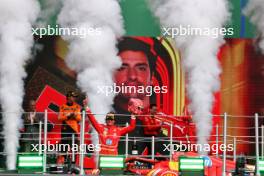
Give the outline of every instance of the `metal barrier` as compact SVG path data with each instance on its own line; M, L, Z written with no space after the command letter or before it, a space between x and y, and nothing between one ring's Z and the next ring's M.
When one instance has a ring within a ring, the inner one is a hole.
M219 146L222 142L225 146L228 143L233 143L234 148L232 156L227 154L225 150L224 150L222 155L218 153L218 149L214 155L223 159L223 164L222 175L225 175L227 171L226 168L226 162L227 158L236 161L237 155L237 145L251 144L255 144L256 148L256 156L248 156L249 159L254 159L256 162L256 170L257 176L259 173L258 161L260 157L259 153L261 152L261 158L264 159L264 125L259 126L258 119L263 118L256 113L254 117L255 121L255 127L249 127L229 126L227 123L228 118L236 118L240 116L227 115L226 112L223 117L223 124L217 124L212 128L215 128L215 134L209 136L215 137L215 141L209 141L210 143L214 143ZM197 136L187 135L189 136L182 136L178 137L174 136L173 132L176 127L174 123L165 122L165 124L168 128L170 132L168 137L150 137L152 149L151 154L147 156L155 159L155 143L159 141L165 141L169 142L170 146L177 142L183 141L186 143L194 143ZM44 164L43 173L47 172L46 168L49 163L47 163L47 156L51 154L46 150L42 151L41 144L47 147L48 143L48 117L50 113L45 109L44 116L44 121L40 121L38 124L39 128L38 135L38 153L44 155ZM255 129L255 135L249 136L232 136L227 134L227 129L239 129L244 130L251 130ZM85 136L85 122L86 116L84 111L82 115L80 137L76 139L80 140L80 145L84 144ZM84 156L86 151L81 150L80 152L72 151L72 161L76 161L75 157L77 153L79 156L81 172L83 175L83 171L84 165L83 166ZM130 156L128 146L129 141L133 141L134 137L129 137L127 134L125 137L125 156L128 157ZM169 155L165 157L172 161L172 156L174 152L173 147L170 147ZM143 142L149 137L137 137L137 142ZM30 139L23 138L23 134L27 134L22 132L22 136L21 140L30 141ZM247 118L251 118L254 116L242 116L240 117ZM92 136L98 135L96 133L88 133ZM221 135L219 129L223 129L223 135ZM64 124L54 124L58 126L62 126ZM72 136L73 141L75 141L75 135ZM259 138L259 130L261 130L261 135ZM5 152L0 153L0 154L5 155ZM53 134L53 132L49 132L49 134ZM259 149L259 143L261 147L259 151ZM173 117L172 115L167 117ZM258 142L260 138L261 142ZM105 115L103 114L97 114L100 115ZM127 114L123 116L128 116ZM56 140L56 138L53 139Z

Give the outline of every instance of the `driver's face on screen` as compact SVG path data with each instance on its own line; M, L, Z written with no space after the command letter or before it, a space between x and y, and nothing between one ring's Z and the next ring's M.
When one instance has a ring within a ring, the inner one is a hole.
M149 64L147 56L142 52L140 51L133 51L127 50L129 51L124 51L119 54L122 60L122 66L115 73L115 82L118 86L122 86L122 82L124 87L125 86L133 86L138 87L136 86L141 86L145 87L150 85L151 80L151 76ZM144 94L135 92L135 93L130 92L132 93L127 92L127 93L124 92L120 94L123 95L121 96L128 98L142 98L146 95Z

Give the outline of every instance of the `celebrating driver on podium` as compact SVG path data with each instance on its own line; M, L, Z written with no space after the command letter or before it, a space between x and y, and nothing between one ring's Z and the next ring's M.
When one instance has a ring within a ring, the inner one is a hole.
M136 121L136 115L140 114L142 110L142 104L141 100L136 99L131 100L129 108L128 106L128 111L131 112L131 116L130 125L126 127L119 127L115 125L115 116L114 112L110 112L106 114L105 122L106 120L106 125L98 123L95 117L91 112L91 111L87 106L86 111L87 115L91 123L99 135L99 142L101 145L101 149L100 154L103 155L118 155L118 143L120 139L121 136L134 130L135 129Z

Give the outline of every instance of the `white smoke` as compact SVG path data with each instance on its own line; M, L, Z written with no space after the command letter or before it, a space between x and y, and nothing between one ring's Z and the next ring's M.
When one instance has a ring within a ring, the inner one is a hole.
M89 98L89 104L93 113L100 114L104 114L110 111L114 95L106 95L98 92L98 87L100 86L113 85L112 75L114 70L120 67L121 63L120 59L117 55L116 45L118 36L119 37L124 33L123 24L120 7L117 0L72 0L65 0L60 14L58 18L59 23L62 27L91 28L98 31L84 37L74 36L63 36L64 39L69 42L69 52L66 61L67 65L78 73L77 79L77 83L81 90L85 92ZM98 122L104 122L104 116L97 116Z
M7 167L10 171L16 168L16 156L19 145L18 141L19 139L19 127L21 123L22 105L24 92L23 87L23 80L26 76L26 73L24 69L26 62L30 57L30 50L33 44L33 37L31 33L31 27L37 17L39 10L39 6L36 0L1 0L0 11L0 101L3 113L3 132L5 141L4 142L5 151L7 154Z
M249 16L252 23L255 24L260 37L259 46L261 48L263 55L264 53L264 4L263 0L249 0L247 5L244 10L244 13L248 16Z
M62 5L62 0L40 0L42 5L41 7L42 7L38 20L37 24L35 24L39 27L46 27L47 25L51 25L53 20L55 20L55 18L59 11Z
M218 62L217 55L219 48L224 42L222 35L216 38L212 35L204 36L200 35L184 36L177 35L175 39L176 44L182 52L183 65L188 77L187 86L187 91L190 102L190 109L193 114L193 119L196 124L197 134L198 136L197 143L204 145L208 143L208 138L209 138L212 126L212 105L214 101L214 92L218 90L220 85L219 76L221 70ZM227 21L229 17L228 5L226 0L173 0L161 1L150 1L153 12L160 20L161 24L165 27L170 27L179 28L180 26L188 28L188 27L203 28L221 28ZM199 152L205 154L204 150Z
M66 59L66 62L69 67L77 72L77 84L88 97L91 111L96 114L105 114L111 110L111 106L113 102L114 95L106 95L98 92L100 86L112 86L113 82L112 77L113 71L120 67L121 61L117 54L116 45L118 36L119 37L124 33L123 28L123 23L121 15L121 10L117 0L71 0L65 0L63 6L62 10L58 18L59 22L62 27L89 28L97 29L97 32L82 38L75 36L63 36L64 39L69 42L69 52ZM104 115L96 115L97 120L102 124L104 121ZM94 144L98 143L98 137L92 135L92 140ZM98 160L97 156L96 160Z

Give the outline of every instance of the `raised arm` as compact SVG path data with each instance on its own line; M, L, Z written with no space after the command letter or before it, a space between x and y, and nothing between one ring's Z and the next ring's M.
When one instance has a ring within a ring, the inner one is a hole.
M88 108L86 108L86 113L91 123L95 129L98 133L102 131L101 125L98 123L95 117L92 113L90 109Z
M136 117L133 115L131 115L131 118L129 126L125 127L122 128L120 132L121 134L119 135L123 135L130 132L134 130L136 126Z

